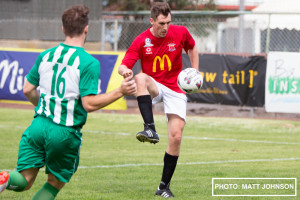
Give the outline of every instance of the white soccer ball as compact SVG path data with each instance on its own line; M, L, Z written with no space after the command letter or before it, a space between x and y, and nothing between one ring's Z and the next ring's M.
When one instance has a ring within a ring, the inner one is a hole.
M203 78L200 72L197 70L193 68L186 68L180 72L177 79L177 83L179 87L182 91L190 94L198 92L201 88L203 84Z

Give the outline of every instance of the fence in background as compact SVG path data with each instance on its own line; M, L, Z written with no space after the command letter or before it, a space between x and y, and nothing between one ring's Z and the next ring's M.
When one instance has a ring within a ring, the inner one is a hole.
M300 13L252 13L242 12L243 22L243 28L240 27L238 12L211 12L197 11L193 12L183 11L175 11L172 15L172 24L185 26L194 37L199 52L210 53L244 53L253 54L267 53L270 51L300 52L300 26L297 19L300 19ZM135 37L147 29L150 25L148 16L141 19L138 17L130 19L129 16L127 20L121 19L111 19L114 15L111 15L109 20L104 18L101 22L102 29L101 36L101 50L106 50L103 43L109 43L111 50L118 51L124 51L129 47Z
M199 52L208 53L241 53L256 54L274 51L299 52L300 48L300 28L297 24L300 19L300 13L258 13L254 14L250 12L226 12L204 11L172 11L172 23L186 26L193 36L195 40ZM62 0L60 4L56 3L38 3L38 0L25 1L19 0L14 1L2 0L0 4L0 40L28 40L59 41L63 40L64 36L61 31L61 21L60 16L63 10L75 1ZM150 26L149 19L149 12L115 12L99 14L99 2L90 0L88 1L83 1L91 7L89 33L87 41L100 44L97 50L108 51L125 51L131 44L134 38ZM239 22L239 13L243 18L243 28ZM14 5L19 2L18 6Z

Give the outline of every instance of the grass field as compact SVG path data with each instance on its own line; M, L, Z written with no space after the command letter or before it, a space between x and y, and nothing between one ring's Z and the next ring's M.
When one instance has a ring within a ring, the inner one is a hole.
M216 199L277 199L300 199L299 197L226 197L212 196L212 178L296 178L300 178L300 121L287 121L254 119L220 118L188 117L181 148L181 154L178 165L172 180L171 188L177 199L197 200ZM163 157L167 144L167 129L165 116L155 115L156 126L160 137L160 142L156 145L145 143L139 143L135 138L135 134L142 129L142 120L139 115L91 113L83 130L83 144L81 150L80 167L71 180L58 195L56 199L61 200L131 200L162 199L158 197L154 197L154 193L160 181L162 169ZM0 108L0 170L11 170L15 169L18 151L18 143L23 132L30 123L34 114L32 110L25 110L5 108ZM42 168L33 187L22 194L9 191L5 191L0 194L0 200L29 200L47 179ZM252 190L243 191L221 190L218 194L229 192L233 194L240 192L256 194L264 191ZM291 194L291 191L275 190L269 191L273 194ZM299 182L296 188L300 188Z

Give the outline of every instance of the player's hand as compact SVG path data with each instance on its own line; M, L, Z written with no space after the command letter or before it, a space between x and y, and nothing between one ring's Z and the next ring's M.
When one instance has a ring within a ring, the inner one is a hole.
M127 96L131 95L135 95L137 91L137 87L135 82L133 79L132 81L130 77L128 77L126 78L122 81L121 88L121 90L123 94L123 95Z
M124 78L124 79L128 77L131 79L133 78L133 71L131 69L125 68L123 71L122 75Z

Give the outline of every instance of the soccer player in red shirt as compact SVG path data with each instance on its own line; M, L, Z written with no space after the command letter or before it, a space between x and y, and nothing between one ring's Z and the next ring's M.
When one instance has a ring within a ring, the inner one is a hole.
M134 76L137 86L137 99L140 111L144 121L144 131L139 132L136 136L139 141L143 142L158 143L159 139L155 128L152 108L152 104L160 102L164 102L164 111L167 117L169 143L164 156L164 165L161 182L155 194L166 198L175 197L170 190L169 185L177 164L178 157L180 152L180 147L182 134L185 124L187 98L185 93L179 89L177 82L177 78L182 69L182 50L184 49L189 56L193 68L198 69L199 61L198 53L195 44L194 40L186 28L182 26L171 25L171 12L168 3L164 2L157 2L152 5L150 22L152 26L135 38L132 44L127 51L122 63L119 68L119 74L125 77L133 77L133 73L132 69L137 60L140 59L141 63L142 72Z

